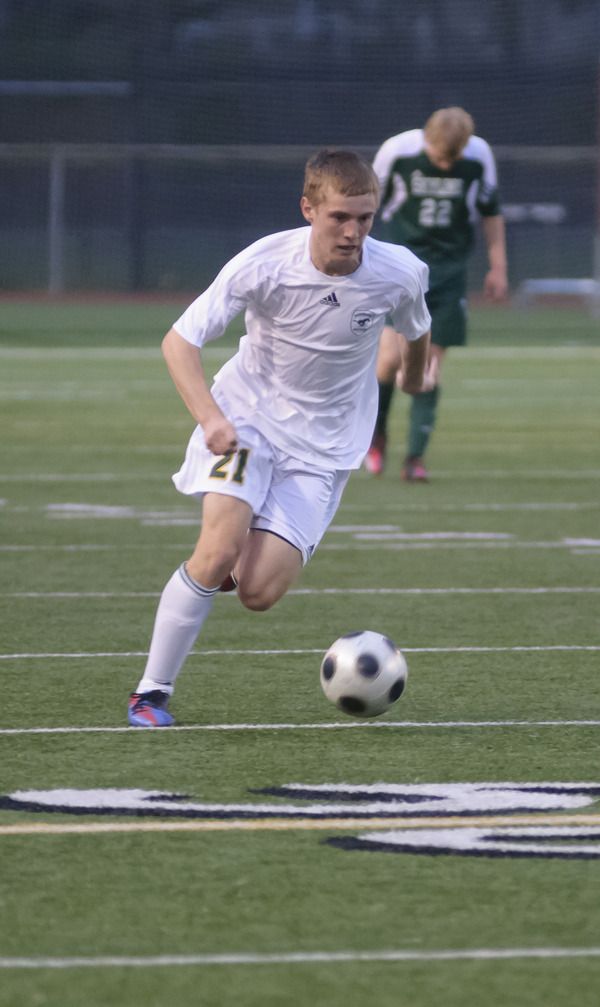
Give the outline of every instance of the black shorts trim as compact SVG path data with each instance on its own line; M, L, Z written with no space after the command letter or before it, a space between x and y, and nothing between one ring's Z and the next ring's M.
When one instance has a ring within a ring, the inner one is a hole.
M250 530L274 535L294 548L302 555L302 550L288 539L284 536L270 529L263 528L250 525Z

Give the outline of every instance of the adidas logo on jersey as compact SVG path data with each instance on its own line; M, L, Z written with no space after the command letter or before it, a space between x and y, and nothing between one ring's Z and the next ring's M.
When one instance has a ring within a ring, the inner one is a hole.
M332 293L328 295L321 299L319 303L331 306L340 306L340 303L334 291Z

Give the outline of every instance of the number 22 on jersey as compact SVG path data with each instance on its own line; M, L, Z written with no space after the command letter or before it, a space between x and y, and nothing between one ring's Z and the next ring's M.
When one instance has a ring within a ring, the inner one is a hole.
M448 199L425 198L421 201L419 211L419 224L424 227L437 227L443 228L451 226L452 206L452 202Z

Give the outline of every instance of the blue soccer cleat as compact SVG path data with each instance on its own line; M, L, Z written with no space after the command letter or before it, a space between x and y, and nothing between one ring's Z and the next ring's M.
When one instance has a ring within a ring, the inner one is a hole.
M129 698L128 713L129 724L134 727L150 728L171 726L175 718L167 711L167 705L170 697L168 693L156 690L145 693L132 693Z

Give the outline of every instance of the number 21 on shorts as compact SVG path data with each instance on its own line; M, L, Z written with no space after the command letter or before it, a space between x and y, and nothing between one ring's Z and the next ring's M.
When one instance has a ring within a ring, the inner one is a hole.
M244 482L244 474L250 452L249 449L243 448L236 451L231 451L218 458L211 470L209 477L222 480L228 480L240 484Z

